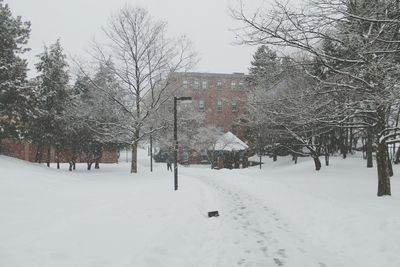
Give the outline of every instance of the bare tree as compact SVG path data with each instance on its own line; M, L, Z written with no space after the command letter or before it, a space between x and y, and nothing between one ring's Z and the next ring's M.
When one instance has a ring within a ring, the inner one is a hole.
M203 153L207 155L208 160L211 164L211 168L215 168L217 163L216 160L216 145L218 140L223 136L223 132L218 128L215 126L208 125L210 126L205 126L199 129L197 134L194 137L192 143L193 150L194 149L199 153Z
M196 137L201 129L205 127L205 119L204 113L198 112L195 108L192 103L181 102L177 107L177 113L179 117L177 121L177 132L179 143L181 146L191 150L199 151L197 149ZM146 128L156 128L160 129L153 137L161 148L165 149L173 146L174 142L173 136L174 128L173 99L169 100L153 115Z
M398 104L399 95L398 82L398 72L400 36L398 33L400 28L400 11L399 0L376 0L372 1L354 0L345 1L341 0L309 0L304 8L296 9L290 9L286 1L277 0L271 10L261 9L254 14L249 15L244 12L243 6L232 12L233 16L244 24L243 28L237 30L243 43L252 44L266 44L280 46L304 53L315 61L321 70L318 74L309 71L309 68L304 68L305 72L319 82L315 92L316 95L342 96L341 100L334 113L327 116L324 122L343 127L370 128L377 144L378 196L390 195L390 168L387 153L387 143L389 139L396 140L399 128L388 125L388 118L393 106Z
M307 76L298 70L286 68L285 74L281 74L278 82L270 85L266 88L262 86L257 86L249 96L249 100L246 106L247 111L242 117L242 121L255 129L260 128L258 132L267 131L268 135L264 133L263 138L269 138L266 144L273 148L274 157L276 157L276 149L283 149L294 155L308 155L312 157L317 171L321 169L321 163L319 159L322 147L322 137L332 129L330 125L320 121L321 118L325 119L327 115L330 111L329 106L330 99L326 97L322 97L317 98L309 94L310 89L316 84ZM308 153L303 152L303 148L308 149Z
M126 140L132 148L131 173L137 173L137 151L139 141L158 129L144 127L147 121L151 116L170 96L167 89L171 83L169 79L171 73L178 71L186 71L192 67L195 55L192 51L190 43L185 37L174 39L166 38L166 23L152 18L148 11L142 8L126 5L116 14L112 15L107 27L103 29L108 41L104 44L95 43L95 59L105 64L111 60L113 64L109 65L116 76L124 93L122 97L118 98L110 96L128 115L129 119L124 127L130 132L130 140Z

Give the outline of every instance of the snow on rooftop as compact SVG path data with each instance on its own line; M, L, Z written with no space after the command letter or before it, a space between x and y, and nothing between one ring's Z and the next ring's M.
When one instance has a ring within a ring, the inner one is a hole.
M246 150L249 146L246 144L235 135L231 132L227 132L216 142L215 149L217 151L237 151Z

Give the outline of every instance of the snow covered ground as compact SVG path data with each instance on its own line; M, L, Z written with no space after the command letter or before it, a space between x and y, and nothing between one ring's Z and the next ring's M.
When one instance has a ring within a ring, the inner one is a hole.
M150 174L145 151L141 151L138 175L129 174L129 164L102 165L100 170L86 171L84 165L79 165L76 172L68 172L66 166L59 170L0 156L0 267L115 266L202 266L400 266L400 184L396 175L392 181L392 197L376 198L376 169L365 169L365 162L358 158L343 160L339 158L331 159L331 167L325 167L318 173L313 170L313 163L308 159L303 159L295 166L288 159L280 159L275 163L268 158L261 171L256 167L238 170L211 170L202 166L179 167L179 191L173 191L173 173L167 172L165 164L155 164L155 171ZM207 211L219 210L220 218L207 218Z

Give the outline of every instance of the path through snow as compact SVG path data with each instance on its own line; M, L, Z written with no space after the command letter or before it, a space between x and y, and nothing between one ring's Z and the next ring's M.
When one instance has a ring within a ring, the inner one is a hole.
M297 235L293 233L288 224L282 220L277 212L261 200L241 190L235 186L227 183L214 177L204 176L197 176L188 174L193 178L196 178L204 184L211 192L207 192L209 198L211 194L215 199L211 205L218 206L219 208L220 217L214 220L219 220L219 229L216 229L216 236L214 242L219 242L216 266L243 266L247 267L258 266L327 266L323 261L319 259L314 255L315 251L310 251L305 248L304 240L296 237Z

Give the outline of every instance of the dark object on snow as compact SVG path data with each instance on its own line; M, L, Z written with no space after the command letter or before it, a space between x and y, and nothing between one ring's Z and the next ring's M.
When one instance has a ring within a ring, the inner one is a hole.
M167 159L167 170L170 171L168 170L172 171L172 166L171 162Z
M212 211L208 212L208 217L219 217L219 215L218 211Z

